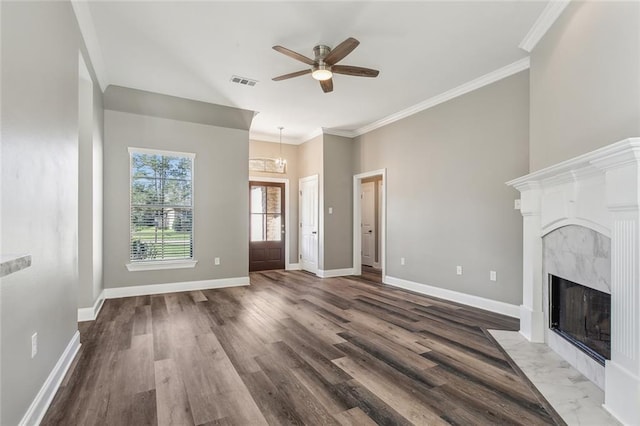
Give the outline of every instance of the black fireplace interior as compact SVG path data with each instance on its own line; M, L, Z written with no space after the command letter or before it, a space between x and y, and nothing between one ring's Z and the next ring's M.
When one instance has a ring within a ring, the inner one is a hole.
M611 344L610 335L610 321L611 295L581 285L550 274L550 328L578 347L604 366L605 359L610 359Z

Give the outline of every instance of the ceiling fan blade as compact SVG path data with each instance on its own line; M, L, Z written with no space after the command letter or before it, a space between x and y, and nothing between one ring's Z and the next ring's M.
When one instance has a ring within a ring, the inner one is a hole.
M278 45L277 46L273 46L273 49L279 52L292 58L312 66L314 65L314 60L311 59L303 55L286 48Z
M306 69L308 70L303 70L283 75L275 77L271 80L275 81L279 81L296 77L311 73L311 69Z
M333 49L331 51L324 59L325 63L330 65L334 65L345 57L355 49L360 43L359 41L354 38L350 37L341 43Z
M324 93L332 92L333 90L333 84L332 79L327 79L329 80L324 80L320 81L320 84Z
M333 73L340 74L355 76L364 77L377 77L380 71L372 69L362 67L343 65L334 65L331 69Z

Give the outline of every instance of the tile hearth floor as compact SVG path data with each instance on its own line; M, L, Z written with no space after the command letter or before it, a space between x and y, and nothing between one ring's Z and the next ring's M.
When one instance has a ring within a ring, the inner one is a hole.
M553 407L568 425L620 425L602 406L604 399L604 392L555 353L551 348L544 344L529 343L518 331L494 330L488 330L491 334L532 383Z

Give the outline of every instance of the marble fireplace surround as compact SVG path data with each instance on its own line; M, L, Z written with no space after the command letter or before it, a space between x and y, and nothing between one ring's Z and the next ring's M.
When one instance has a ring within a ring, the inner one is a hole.
M542 237L569 225L579 225L610 238L611 347L611 359L605 362L604 373L605 409L624 424L638 424L640 420L640 153L640 138L630 138L507 182L521 192L521 212L523 216L523 303L520 307L520 333L531 342L546 342L545 338L555 333L548 333L545 302L547 281Z
M595 360L558 334L549 328L549 310L550 304L549 287L549 273L607 294L611 294L610 283L611 274L610 251L611 241L609 237L592 229L578 225L568 225L556 229L543 236L543 279L542 283L543 293L543 310L545 337L544 342L576 369L600 388L604 390L605 386L605 368Z

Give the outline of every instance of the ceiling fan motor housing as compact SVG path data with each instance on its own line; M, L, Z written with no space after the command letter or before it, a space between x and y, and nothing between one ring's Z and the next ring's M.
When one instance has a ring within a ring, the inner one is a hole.
M319 64L324 62L324 58L331 52L331 48L325 45L318 45L313 48L313 50L315 57L316 62Z

